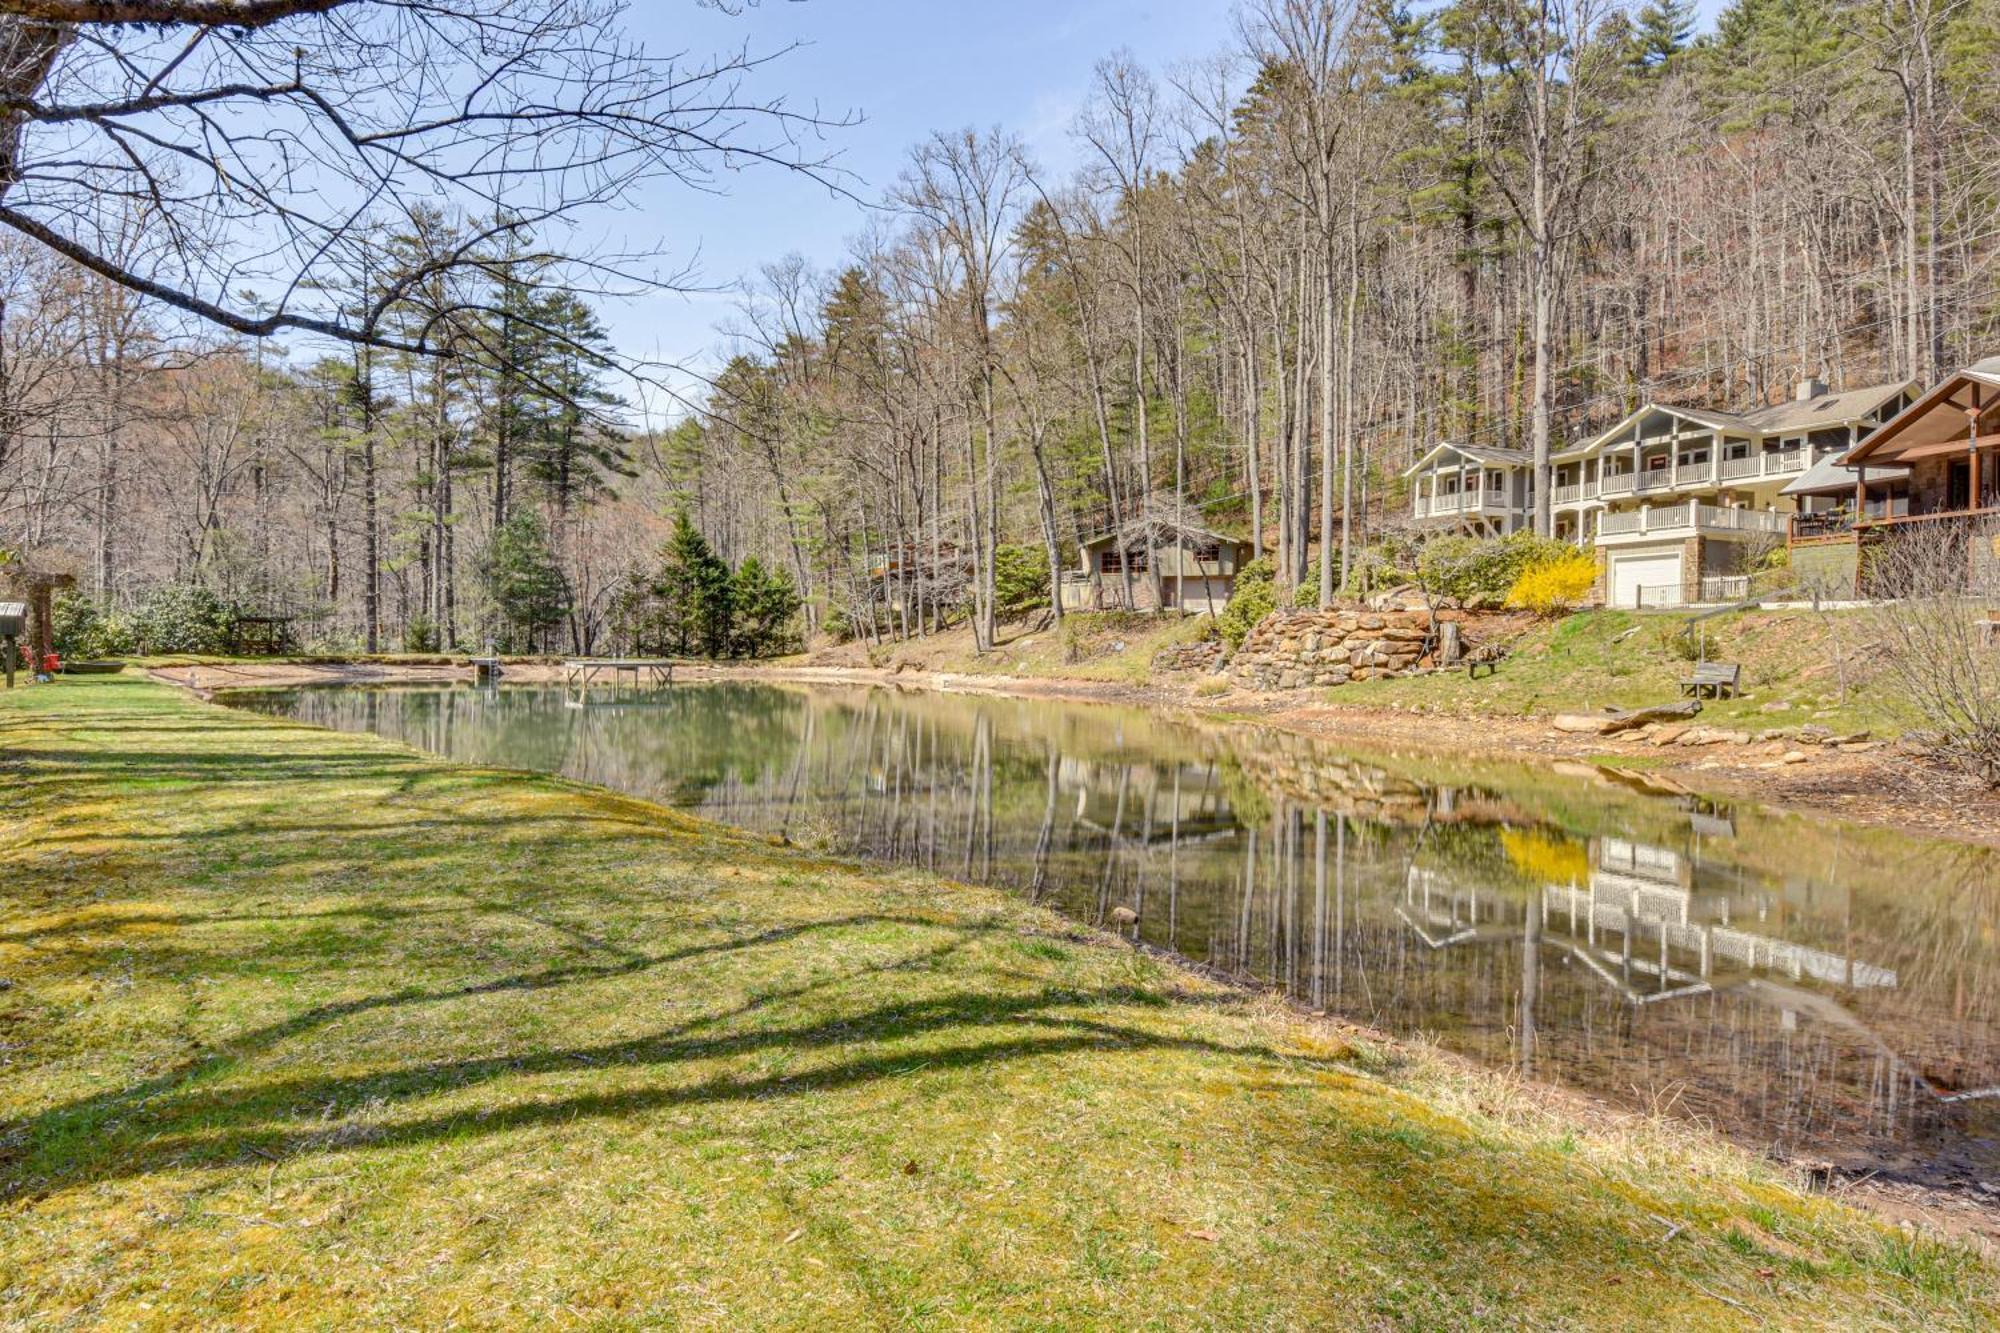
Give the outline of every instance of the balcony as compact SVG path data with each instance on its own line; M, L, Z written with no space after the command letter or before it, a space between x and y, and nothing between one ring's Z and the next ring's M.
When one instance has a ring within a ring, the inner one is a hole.
M1417 519L1463 515L1504 516L1523 514L1534 505L1532 492L1525 508L1512 505L1504 492L1482 492L1477 490L1433 496L1415 495L1412 502L1412 514Z
M1600 519L1597 536L1600 541L1625 537L1681 537L1706 534L1729 535L1760 533L1785 535L1789 515L1710 505L1690 500L1688 503L1603 514Z

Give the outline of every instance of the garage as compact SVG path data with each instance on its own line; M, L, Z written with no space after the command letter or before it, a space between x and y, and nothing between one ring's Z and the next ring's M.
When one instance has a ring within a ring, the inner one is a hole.
M1675 606L1683 604L1681 553L1676 551L1611 556L1609 576L1610 604L1616 607Z
M1184 577L1178 580L1178 585L1170 594L1170 602L1184 610L1195 612L1219 612L1229 600L1233 580L1220 577L1202 578Z

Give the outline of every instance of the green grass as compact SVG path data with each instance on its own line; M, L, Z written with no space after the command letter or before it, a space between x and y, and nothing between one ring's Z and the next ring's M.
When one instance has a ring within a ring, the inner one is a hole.
M1597 611L1576 614L1530 631L1496 672L1472 680L1461 672L1347 685L1327 693L1336 702L1377 706L1420 706L1473 715L1540 716L1612 706L1628 707L1675 699L1690 664L1672 641L1687 622L1686 614ZM1704 626L1706 656L1743 665L1744 698L1709 702L1702 717L1705 723L1758 730L1816 723L1843 734L1866 730L1882 735L1899 734L1911 720L1896 709L1900 691L1865 688L1871 657L1859 651L1868 632L1855 614L1760 610L1717 618ZM1852 670L1844 700L1833 659L1840 644Z
M1797 1194L1776 1170L1681 1126L1605 1117L1415 1049L1359 1042L995 894L921 876L829 862L557 779L447 765L389 743L224 711L147 681L66 680L0 699L0 1324L22 1327L527 1326L1517 1327L1989 1326L1999 1310L1991 1271L1961 1248L1896 1232L1832 1202Z

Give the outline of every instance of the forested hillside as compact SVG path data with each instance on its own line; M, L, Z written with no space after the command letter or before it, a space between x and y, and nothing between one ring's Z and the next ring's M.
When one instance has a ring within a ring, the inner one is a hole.
M1737 408L1778 400L1808 374L1842 385L1919 378L1993 350L2000 7L1992 0L1738 0L1697 40L1691 3L1467 0L1438 7L1250 0L1235 48L1198 67L1150 71L1111 53L1071 134L1079 170L1047 171L1009 127L941 131L916 146L844 265L825 271L780 257L746 284L725 367L675 429L645 436L620 398L636 396L588 303L512 277L526 253L490 255L481 300L411 302L446 355L187 343L138 296L24 243L6 247L0 362L0 509L9 535L78 553L84 594L128 613L161 586L198 584L239 605L296 613L314 641L352 647L629 644L661 615L662 549L683 511L722 564L789 574L815 630L894 636L968 616L983 636L1087 536L1160 512L1250 534L1286 583L1327 597L1361 548L1400 521L1399 470L1441 438L1545 450L1647 398ZM419 215L372 246L381 271L354 274L357 301L401 283L467 227L448 215Z

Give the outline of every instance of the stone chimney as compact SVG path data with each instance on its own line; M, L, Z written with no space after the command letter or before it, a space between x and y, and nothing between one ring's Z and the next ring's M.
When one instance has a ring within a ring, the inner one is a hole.
M1804 402L1809 401L1828 392L1827 385L1817 377L1809 377L1798 382L1795 387L1795 401Z

